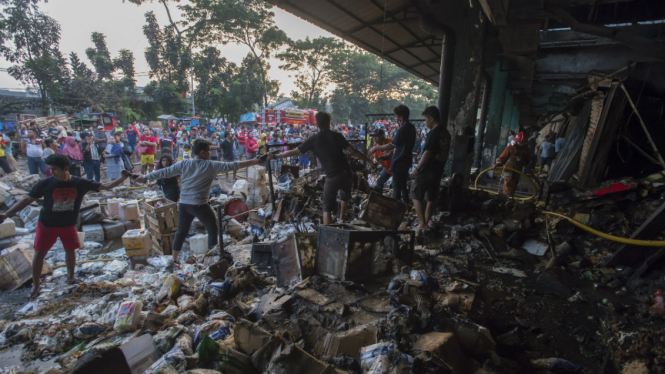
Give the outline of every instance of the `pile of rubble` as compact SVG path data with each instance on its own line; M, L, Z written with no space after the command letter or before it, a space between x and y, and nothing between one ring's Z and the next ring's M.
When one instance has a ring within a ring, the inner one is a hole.
M350 202L351 224L320 226L316 210L324 179L314 174L297 178L286 173L276 181L277 199L274 212L271 204L264 205L265 175L256 169L251 180L213 189L212 204L224 206L224 245L208 251L202 226L192 226L181 266L174 266L164 248L175 228L168 218L175 207L150 193L123 187L112 195L91 196L90 204L107 199L96 240L90 241L86 229L86 248L77 251L77 274L85 283L64 285L64 251L51 250L41 296L0 316L0 349L21 347L23 362L46 360L63 373L134 373L447 373L596 372L610 364L631 373L665 369L662 333L664 308L661 295L660 310L652 295L665 284L661 271L626 264L618 257L625 249L576 227L567 220L547 214L534 202L515 202L481 191L467 191L465 211L437 213L427 235L415 237L413 216L399 202L359 187ZM631 188L614 188L608 193L567 193L569 203L545 207L607 233L628 237L664 210L661 177L653 176L649 185L624 183ZM136 216L148 234L131 240L154 250L150 255L129 250L126 232L123 247L112 248L107 209L113 198L145 199ZM28 244L30 218L17 226L14 246ZM252 210L228 204L239 196ZM16 190L8 188L5 203L10 205ZM663 230L652 232L648 239L657 239Z

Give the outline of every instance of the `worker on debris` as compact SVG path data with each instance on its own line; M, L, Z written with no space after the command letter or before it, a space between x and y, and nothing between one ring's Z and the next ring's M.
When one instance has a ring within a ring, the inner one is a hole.
M429 106L422 113L426 127L430 130L427 135L423 149L423 153L419 162L413 169L411 176L415 181L415 186L412 190L412 198L419 223L417 229L425 229L434 211L440 186L440 182L444 172L444 168L447 160L450 149L451 137L447 129L439 124L439 112L438 108L434 106ZM423 207L423 201L426 197L427 201L426 208Z
M524 138L525 136L523 132L519 132L512 142L508 145L498 158L494 167L505 166L505 167L521 171L524 166L530 163L530 152L528 147ZM504 181L503 190L504 194L512 198L513 198L520 179L520 174L504 169L503 176Z
M408 188L407 183L409 175L409 170L412 165L412 154L416 140L416 129L409 121L409 117L410 113L409 108L404 105L399 105L393 109L396 120L400 126L395 135L391 143L373 147L368 151L368 155L372 155L375 151L383 151L394 150L390 171L392 172L393 182L393 198L401 200L408 205Z
M208 203L212 184L218 173L228 172L230 170L236 171L240 168L257 165L263 162L259 159L229 162L210 161L211 151L210 142L201 138L194 141L192 148L192 153L196 158L181 161L169 167L144 175L140 175L136 178L137 182L142 183L148 180L154 181L160 179L170 178L181 175L181 183L180 203L178 207L178 227L174 238L173 249L173 262L178 264L179 254L195 217L203 224L208 233L208 249L212 248L218 244L218 233L217 222L214 211ZM267 162L272 158L269 154Z
M555 156L555 146L552 142L551 144L549 135L544 135L544 141L537 147L540 151L540 165L541 173L545 166L550 167Z
M90 191L110 190L115 187L120 185L132 174L124 169L120 178L102 184L87 179L72 176L69 172L71 164L68 156L61 154L52 154L46 158L45 162L53 176L42 180L32 188L28 195L0 216L0 223L12 216L37 200L43 198L44 202L39 215L34 242L35 253L32 264L33 287L30 297L34 297L38 295L40 288L40 279L45 256L59 237L65 250L65 259L67 270L67 283L74 283L78 280L74 276L76 260L75 249L81 248L76 225L81 204L86 193Z
M374 152L373 156L376 161L382 165L383 169L378 179L374 188L376 191L382 194L383 190L385 184L392 175L390 171L391 161L393 150L389 150L387 151L378 151ZM389 144L392 142L392 138L385 138L385 132L383 129L378 128L370 135L377 146Z
M323 195L323 224L328 225L332 223L332 212L336 206L336 197L339 191L342 190L339 219L343 221L351 194L353 175L350 165L344 154L345 149L354 157L375 165L376 163L349 144L341 133L330 130L331 115L327 112L319 111L315 116L317 127L321 130L296 148L274 156L277 158L285 158L299 155L312 151L318 159L326 176Z

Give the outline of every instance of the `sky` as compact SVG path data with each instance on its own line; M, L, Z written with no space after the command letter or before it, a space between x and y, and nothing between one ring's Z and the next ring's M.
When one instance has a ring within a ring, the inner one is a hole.
M49 0L48 3L41 3L40 7L42 11L59 22L61 27L60 51L67 57L73 50L89 67L93 68L85 54L86 49L93 46L91 39L92 32L102 32L106 37L107 44L112 57L116 57L119 49L128 49L134 53L137 86L145 86L149 81L148 73L149 69L143 53L148 44L142 30L145 20L144 14L150 10L154 11L158 20L162 26L168 23L166 12L162 4L156 1L139 6L120 0ZM321 36L334 36L323 29L278 8L274 7L276 25L293 39L315 38ZM280 92L287 96L296 88L288 73L278 68L279 60L271 59L269 76L280 82ZM230 44L219 46L222 57L239 64L249 51L247 47ZM5 72L0 72L0 89L19 89L24 87ZM6 68L12 65L0 56L0 68ZM170 4L171 13L175 18L178 12L174 4Z

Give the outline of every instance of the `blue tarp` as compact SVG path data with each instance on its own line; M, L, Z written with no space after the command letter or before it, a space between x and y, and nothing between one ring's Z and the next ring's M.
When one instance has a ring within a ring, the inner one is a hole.
M240 123L253 122L257 122L257 118L256 113L247 113L240 116Z

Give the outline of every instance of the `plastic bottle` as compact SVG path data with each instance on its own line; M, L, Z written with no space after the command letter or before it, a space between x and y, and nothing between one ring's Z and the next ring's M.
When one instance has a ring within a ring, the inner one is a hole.
M652 313L661 315L665 314L665 302L663 296L663 291L659 290L655 292L655 303L649 308Z

